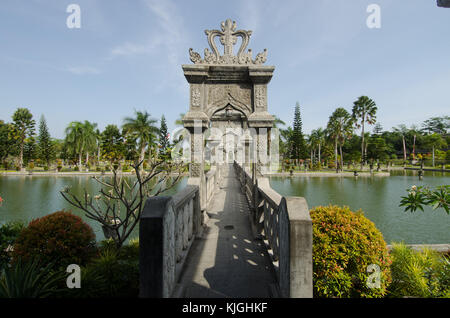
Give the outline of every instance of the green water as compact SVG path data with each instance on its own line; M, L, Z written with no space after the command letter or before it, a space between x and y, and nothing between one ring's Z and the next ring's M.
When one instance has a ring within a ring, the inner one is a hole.
M84 212L70 205L62 196L59 191L68 186L71 188L71 192L80 195L84 194L84 188L92 195L96 195L101 188L98 182L87 176L0 176L0 196L4 201L0 209L0 224L17 220L28 222L34 219L63 209L72 211L73 213L82 217L88 224L92 226L98 240L104 239L103 231L99 223L84 216ZM178 183L175 187L164 193L168 195L172 194L186 185L187 179L185 178ZM136 227L130 238L138 236L138 227Z
M425 172L423 180L419 180L417 172L409 171L391 171L390 177L271 177L270 181L272 188L285 196L301 196L306 198L309 207L332 204L349 206L353 211L361 209L366 217L373 221L388 243L402 241L408 244L431 244L450 243L450 216L442 209L433 210L425 207L425 211L405 212L403 208L399 206L401 196L406 195L405 189L415 185L437 186L450 184L450 173L443 174L438 172Z

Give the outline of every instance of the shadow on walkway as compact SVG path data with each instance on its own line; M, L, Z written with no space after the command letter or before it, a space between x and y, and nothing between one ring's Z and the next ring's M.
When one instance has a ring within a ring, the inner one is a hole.
M241 191L241 187L233 168L230 164L224 173L219 188L215 193L208 210L209 219L203 237L195 241L185 264L185 268L179 283L185 288L184 297L190 298L211 297L234 297L238 298L257 297L270 297L268 285L276 283L275 274L270 259L264 249L262 242L253 239L249 218L249 207L245 196Z

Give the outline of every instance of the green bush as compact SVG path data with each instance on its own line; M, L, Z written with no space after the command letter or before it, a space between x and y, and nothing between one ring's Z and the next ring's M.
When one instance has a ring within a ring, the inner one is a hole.
M54 267L54 263L43 264L42 260L36 257L26 261L19 259L10 267L6 267L0 274L0 298L40 298L54 296L60 291L59 287L65 280L65 271L56 269Z
M79 171L79 167L77 166L75 166L73 170L74 171Z
M11 255L11 248L17 238L24 227L24 223L15 221L17 222L10 222L5 224L0 227L0 272L3 267L9 263Z
M64 211L59 211L34 220L25 228L21 232L14 245L13 260L20 258L27 260L38 255L42 261L48 263L55 262L56 265L65 267L70 264L84 265L93 256L96 251L95 235L91 227L87 224L79 217Z
M390 260L386 244L381 233L370 220L364 217L361 212L354 213L347 207L329 206L325 207L319 206L310 211L313 224L313 269L314 297L383 297L386 293L386 289L390 282ZM377 264L380 268L380 288L369 288L367 282L370 275L367 271L370 264Z
M48 171L49 170L49 166L47 165L45 165L43 169L45 170L43 171Z
M393 261L391 266L392 278L392 283L388 289L390 297L402 297L406 296L419 297L450 297L450 262L448 258L430 249L425 248L420 251L413 250L402 243L393 244L391 254Z
M113 240L110 239L100 242L99 253L99 257L92 260L93 261L81 268L81 274L82 288L77 290L67 290L67 297L137 297L139 292L139 248L138 241L131 240L129 245L124 245L118 250Z

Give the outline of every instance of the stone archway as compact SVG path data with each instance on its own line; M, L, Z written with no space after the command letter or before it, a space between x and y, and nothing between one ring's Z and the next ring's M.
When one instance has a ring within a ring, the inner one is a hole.
M202 177L204 169L203 165L205 152L204 131L209 128L226 128L227 125L245 130L250 128L256 130L257 138L253 138L258 152L268 154L270 139L270 130L273 124L274 117L267 112L267 85L271 80L275 67L261 65L266 61L267 55L266 49L253 59L251 50L245 51L252 31L242 30L236 30L236 23L229 19L221 23L221 30L205 30L211 50L205 49L204 59L190 48L189 52L191 61L195 64L182 66L186 78L190 85L190 108L183 119L184 127L189 130L191 138L191 154L190 177ZM224 45L224 54L220 55L215 44L215 37L220 37L220 43ZM238 51L237 55L233 55L233 47L237 41L237 36L242 38L241 46ZM259 164L258 158L253 156L249 156L250 161ZM231 112L232 116L226 117L227 110ZM243 145L235 144L236 149ZM225 132L221 135L226 136Z

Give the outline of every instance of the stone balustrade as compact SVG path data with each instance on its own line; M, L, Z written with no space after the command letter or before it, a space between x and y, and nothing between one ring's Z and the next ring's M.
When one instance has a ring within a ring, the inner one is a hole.
M269 178L261 177L253 178L235 161L234 166L243 189L251 206L252 215L250 217L252 226L255 236L263 239L273 263L277 275L279 292L282 297L303 298L309 298L313 296L312 245L312 224L306 200L301 197L283 197L270 187Z
M140 270L140 297L172 297L185 261L195 237L201 235L205 206L210 200L219 182L220 170L213 167L206 175L202 182L200 178L190 178L186 187L172 196L164 196L150 197L146 202L140 220L139 228L140 248L139 264Z

